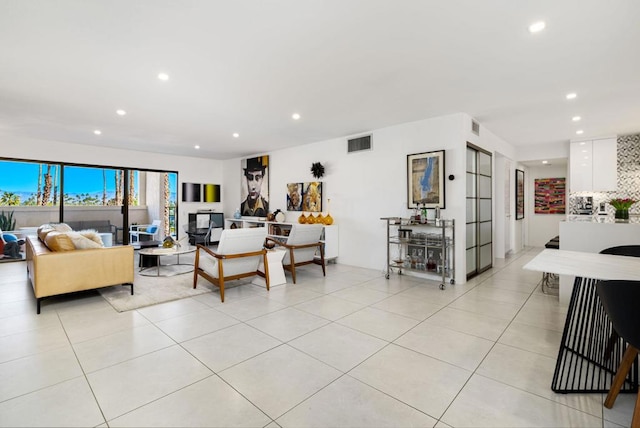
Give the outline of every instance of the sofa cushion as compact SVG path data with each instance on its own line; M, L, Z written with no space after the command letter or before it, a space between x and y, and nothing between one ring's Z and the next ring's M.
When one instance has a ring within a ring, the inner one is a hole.
M68 232L73 230L68 224L64 223L53 223L51 225L54 230L61 232Z
M84 249L101 248L104 246L99 234L93 230L85 230L87 231L71 232L67 232L66 235L69 236L75 247L75 249Z
M39 239L43 242L45 242L46 236L48 233L54 231L54 230L49 224L45 224L40 226L37 230L37 234Z
M65 233L55 231L51 230L46 235L44 241L45 245L52 251L72 251L76 249L75 245L69 236Z

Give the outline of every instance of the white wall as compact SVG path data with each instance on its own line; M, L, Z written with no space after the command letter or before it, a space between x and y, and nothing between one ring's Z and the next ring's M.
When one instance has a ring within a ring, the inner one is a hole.
M411 213L407 208L407 155L445 149L445 183L446 205L441 214L443 218L456 219L456 282L465 282L465 271L466 173L466 141L492 151L499 148L513 157L513 148L487 130L481 131L482 139L470 133L471 119L467 114L454 114L385 128L372 131L372 150L347 154L347 137L329 140L294 148L265 153L255 153L247 157L270 154L270 210L286 209L286 183L315 181L310 172L312 162L321 162L325 167L326 172L323 178L323 206L326 213L326 200L331 198L330 211L335 223L340 229L340 263L382 270L385 266L386 248L386 224L379 218L390 216L410 217ZM240 158L224 162L224 187L223 198L226 216L230 217L241 202L240 193L241 177ZM296 222L300 212L286 212L286 221ZM456 177L453 181L447 180L450 173Z
M442 218L455 218L458 225L465 225L465 184L464 177L465 159L464 142L461 134L463 115L457 114L404 124L372 131L372 150L347 154L347 137L329 140L294 148L280 150L269 153L256 153L256 155L270 154L270 210L286 209L286 183L315 181L310 172L312 162L320 162L326 167L323 179L323 204L331 198L330 210L335 223L340 229L340 263L382 270L385 266L386 248L386 224L379 218L389 216L408 217L411 213L407 208L407 155L445 149L445 177L455 173L456 181L445 180L446 207L442 212ZM241 182L240 158L224 162L224 180L227 191L223 193L226 217L231 216L240 203L240 186ZM464 258L464 243L456 246L456 257L458 262ZM296 222L300 212L286 212L287 221ZM457 244L464 239L464 234L458 234ZM455 280L464 281L463 275ZM464 266L457 273L464 272Z
M178 172L178 192L179 208L178 217L180 233L182 233L182 225L187 223L188 218L187 213L200 209L215 209L222 212L222 203L181 203L181 182L223 184L222 162L217 160L168 155L155 153L131 151L104 147L89 146L53 141L48 141L17 137L0 136L0 156L17 159L89 164L101 166L139 168Z
M529 167L529 172L526 180L529 191L526 195L525 217L529 217L528 224L528 239L527 246L543 247L552 238L559 235L559 223L565 219L565 214L534 214L535 194L535 179L546 178L568 177L566 165L554 166L541 166L537 167Z

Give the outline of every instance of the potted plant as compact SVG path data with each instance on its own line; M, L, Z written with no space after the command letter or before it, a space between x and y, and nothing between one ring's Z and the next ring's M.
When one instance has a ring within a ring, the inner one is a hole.
M14 211L10 211L6 215L4 211L0 211L0 230L5 231L11 231L15 229L16 222L13 218Z
M614 207L615 211L615 218L617 222L619 220L624 222L628 221L629 217L629 210L632 205L638 201L628 198L616 198L609 201L610 204Z

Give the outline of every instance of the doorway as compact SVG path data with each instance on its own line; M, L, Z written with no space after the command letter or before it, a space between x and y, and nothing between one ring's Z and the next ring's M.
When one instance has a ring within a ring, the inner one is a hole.
M492 157L491 153L467 142L466 171L466 253L467 279L474 277L492 267L493 252L492 239L493 230L492 213Z

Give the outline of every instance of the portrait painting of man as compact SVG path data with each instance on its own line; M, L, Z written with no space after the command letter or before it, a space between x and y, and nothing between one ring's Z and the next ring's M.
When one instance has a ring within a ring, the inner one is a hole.
M240 211L242 216L266 217L269 212L269 182L268 177L269 155L241 160L242 181L241 196L243 200L241 204Z

